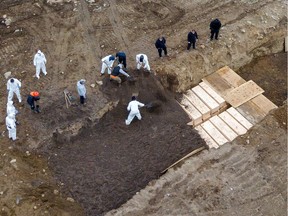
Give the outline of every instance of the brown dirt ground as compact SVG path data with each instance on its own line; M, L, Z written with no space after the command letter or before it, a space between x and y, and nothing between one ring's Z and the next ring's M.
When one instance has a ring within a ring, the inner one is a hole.
M134 56L140 52L148 54L152 68L160 64L168 64L172 60L177 60L178 53L185 50L187 31L195 25L203 43L211 55L212 51L205 42L209 34L208 26L211 15L221 17L222 21L232 24L269 5L271 1L256 1L252 3L244 1L181 1L181 8L178 1L148 1L134 2L122 0L97 1L93 4L88 4L85 0L73 1L62 4L48 4L46 0L2 0L0 4L0 15L7 14L13 21L9 29L0 24L0 74L11 71L13 76L22 80L21 93L24 99L30 91L36 89L40 91L42 113L34 116L26 105L15 103L20 112L18 119L20 123L17 129L19 140L14 143L8 141L4 123L6 108L6 79L2 75L0 90L1 95L0 128L3 132L0 138L0 200L1 216L12 215L60 215L66 216L100 214L120 206L150 181L157 178L162 170L187 153L204 144L197 134L186 125L188 118L175 101L176 95L163 89L157 78L146 74L138 74L134 70ZM286 55L277 54L258 60L248 66L248 71L244 68L239 70L244 79L252 79L266 90L268 98L278 105L287 98L286 71L283 65L287 64ZM126 82L119 88L104 77L102 86L92 88L88 86L100 80L99 71L101 66L100 59L108 54L113 54L122 49L128 54L128 72L133 74L138 79L134 86ZM127 116L126 107L133 93L139 94L139 100L143 102L158 101L162 105L152 113L142 109L143 120L134 122L128 127L123 123ZM86 107L80 107L77 100L73 106L66 110L62 91L67 88L75 95L76 81L82 78L87 79L88 98ZM48 75L38 80L32 77L35 70L31 61L38 47L46 54ZM170 58L158 59L154 44L156 37L167 34ZM270 83L271 77L264 75L271 72L261 67L262 64L273 68L273 78L278 82ZM172 91L179 84L174 76L167 76ZM285 114L276 112L277 119L282 120ZM187 12L186 7L195 7L195 13ZM205 67L206 60L199 51L202 63ZM102 118L100 117L109 110L113 110ZM210 45L217 49L220 43ZM165 78L165 71L159 75ZM253 74L247 73L251 69ZM20 201L16 202L18 196Z

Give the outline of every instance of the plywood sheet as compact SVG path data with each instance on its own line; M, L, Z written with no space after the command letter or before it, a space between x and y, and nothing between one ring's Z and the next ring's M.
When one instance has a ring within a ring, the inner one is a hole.
M227 109L227 112L232 116L240 123L248 130L253 126L249 121L234 108L233 107L229 107L231 108Z
M228 141L222 133L209 121L211 120L209 120L205 122L201 124L201 125L205 131L209 134L218 145L222 145L228 142Z
M197 85L199 86L197 86L193 88L192 87L192 91L207 105L210 109L211 111L211 115L212 114L216 112L220 109L220 104L217 103L205 90L201 88L201 86Z
M243 84L229 92L228 92L226 96L224 96L225 100L234 107L237 107L250 100L255 97L264 92L264 90L251 80Z
M224 98L221 97L217 92L213 90L210 86L203 82L202 81L199 85L212 97L215 101L217 101L220 106L220 107L225 106L225 102L226 103L224 99Z
M198 132L202 139L204 139L206 143L209 147L210 148L217 148L215 149L219 148L219 146L210 136L201 126L202 125L199 125L196 127L195 128Z
M267 114L272 110L278 108L275 104L262 94L261 94L257 96L251 100L254 104L258 106L262 111L263 109L263 112Z
M226 66L215 72L217 73L227 82L232 86L236 88L237 87L238 87L246 82L245 80L230 68L227 66Z
M219 117L217 116L213 116L210 120L217 129L230 141L234 140L238 135Z

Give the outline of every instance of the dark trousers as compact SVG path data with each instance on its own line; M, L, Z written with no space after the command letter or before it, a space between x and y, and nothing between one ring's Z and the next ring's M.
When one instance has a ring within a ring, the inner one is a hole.
M126 61L126 56L119 56L118 59L119 63L123 64L124 68L127 68Z
M165 47L162 49L163 48L158 48L158 51L159 57L162 57L162 50L165 50L164 51L165 56L167 56L167 48Z
M215 39L218 40L218 38L219 30L211 30L211 36L210 38L212 41L215 34Z
M85 100L84 96L80 96L80 103L83 104L84 104Z
M193 49L197 49L196 48L195 44L196 46L196 41L191 41L193 42L188 43L187 50L190 50L192 44L193 46L192 45Z

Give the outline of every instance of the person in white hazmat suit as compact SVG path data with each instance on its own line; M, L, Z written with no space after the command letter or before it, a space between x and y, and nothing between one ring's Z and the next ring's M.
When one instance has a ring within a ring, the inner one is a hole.
M40 68L45 76L47 74L46 67L46 59L44 53L39 50L38 51L35 55L34 58L33 63L36 68L36 76L39 80L40 78Z
M8 101L12 101L14 93L15 93L18 99L19 103L21 103L22 99L20 93L21 83L18 79L14 78L12 78L8 80L7 85L8 97Z
M7 104L7 117L9 114L13 114L15 117L16 115L18 112L18 111L13 104L13 101L8 101ZM16 119L15 120L16 122Z
M9 139L12 139L14 141L17 139L16 134L16 127L15 116L14 114L10 114L6 117L5 121L6 119L6 125L8 132Z
M102 63L101 76L104 75L106 68L107 70L109 75L111 74L111 70L113 66L114 60L115 62L115 57L113 55L109 55L101 59Z
M141 66L142 67L148 71L150 72L150 67L147 55L143 54L137 54L136 57L136 64L137 70L140 70Z
M85 84L86 80L82 79L81 80L77 82L77 90L80 97L80 103L83 104L85 103L86 95L86 89Z
M131 101L128 105L127 110L130 111L128 117L125 121L126 125L130 125L130 124L134 118L135 116L139 119L137 120L141 120L141 117L142 119L139 109L139 107L143 107L145 106L144 104L139 102L140 101L137 101L135 96L132 96L132 100Z

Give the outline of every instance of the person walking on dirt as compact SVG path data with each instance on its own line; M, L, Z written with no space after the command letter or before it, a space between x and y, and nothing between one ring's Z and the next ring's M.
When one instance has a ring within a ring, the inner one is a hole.
M15 117L16 115L18 112L18 111L13 104L13 101L8 101L7 104L7 111L6 109L7 113L7 116L11 114L13 114ZM15 120L16 122L16 119Z
M158 49L158 53L160 58L162 57L162 50L164 50L164 53L166 57L167 55L166 39L163 37L161 37L157 39L155 43L155 47Z
M14 93L15 93L18 99L19 103L21 103L22 99L20 93L21 83L18 79L14 78L12 78L8 80L7 85L8 97L8 101L12 101Z
M45 76L46 75L47 75L46 67L45 63L46 65L46 59L44 53L39 50L38 50L34 57L33 63L36 68L36 75L35 75L39 80L40 78L40 68Z
M27 99L27 102L30 106L32 111L34 111L36 113L40 113L39 105L37 105L37 101L40 100L40 95L38 91L34 91L30 92L30 93ZM35 108L35 104L36 102L36 106Z
M126 120L125 119L125 123L126 125L130 125L130 124L134 118L135 116L139 119L137 120L141 120L142 117L141 116L139 109L139 107L143 107L145 106L144 104L139 102L140 101L137 101L135 96L132 96L132 99L130 103L128 104L127 111L129 111L129 114Z
M10 140L11 138L14 142L17 138L16 135L16 126L15 115L11 114L10 114L6 117L5 121L6 123L6 127L8 131L8 136Z
M215 34L215 39L218 40L218 35L221 27L221 23L219 19L216 18L215 20L211 21L210 26L211 34L210 38L212 41Z
M131 76L122 69L123 67L123 65L122 64L118 64L118 66L114 67L114 68L110 76L110 81L114 80L115 81L117 82L119 86L121 85L122 81L120 77L119 77L121 74L127 77L129 77Z
M190 50L192 44L193 49L196 49L196 41L198 40L198 36L196 31L194 30L193 30L189 32L187 37L188 43L187 50Z
M81 80L77 82L77 90L80 97L80 103L83 104L85 103L86 95L86 89L85 84L86 80L82 79Z
M123 64L124 68L127 68L126 59L126 54L123 52L120 52L116 53L116 58L118 58L118 63L119 63Z
M103 58L102 57L102 61L101 59L102 63L101 76L103 76L105 72L106 68L108 71L109 76L111 73L111 71L115 58L113 55L109 55L107 56Z
M143 54L140 54L136 55L136 64L137 70L140 70L141 66L142 67L148 71L149 73L150 71L150 66L149 64L147 55Z

